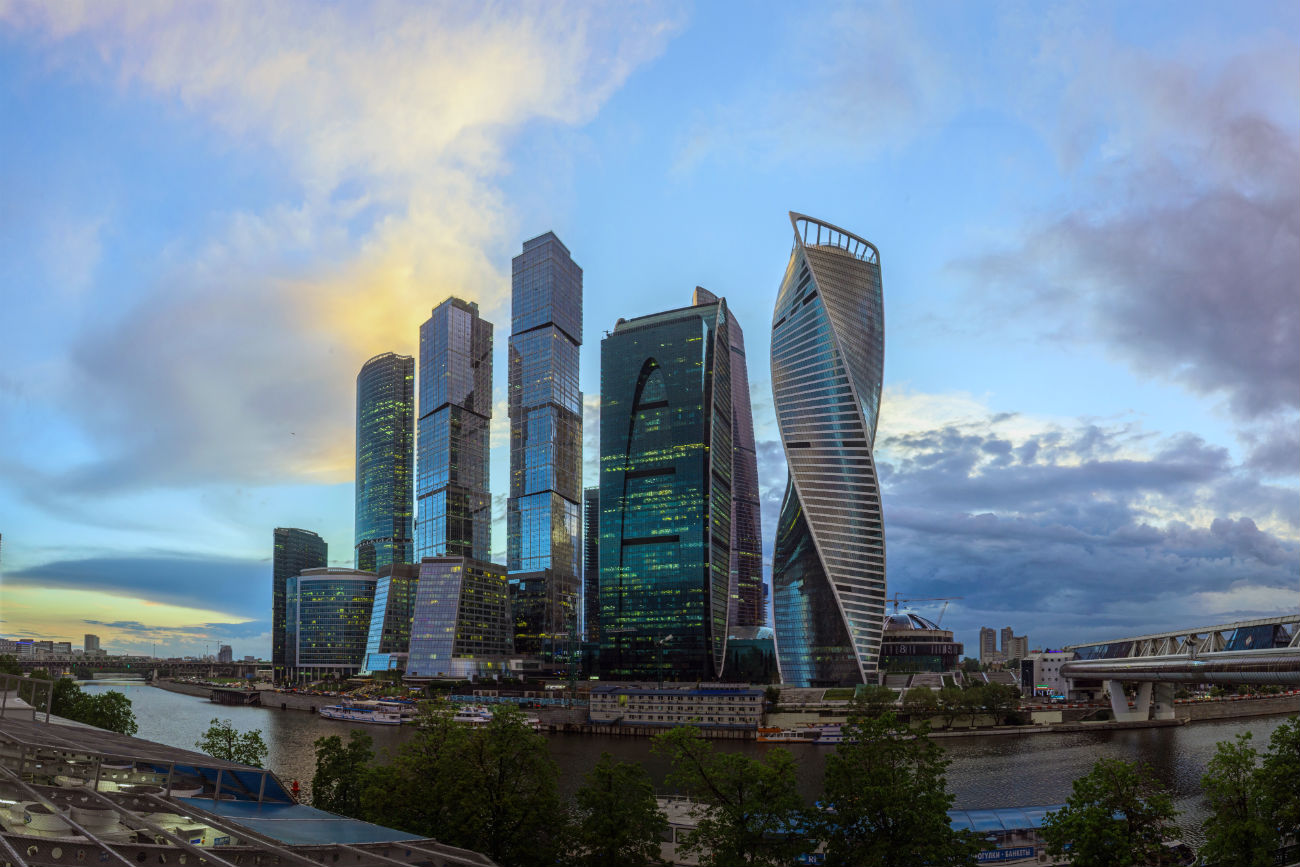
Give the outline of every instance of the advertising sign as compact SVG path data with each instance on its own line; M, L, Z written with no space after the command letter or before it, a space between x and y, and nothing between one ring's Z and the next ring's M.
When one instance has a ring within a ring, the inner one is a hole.
M999 863L1035 857L1035 846L988 850L978 853L977 860L978 864Z

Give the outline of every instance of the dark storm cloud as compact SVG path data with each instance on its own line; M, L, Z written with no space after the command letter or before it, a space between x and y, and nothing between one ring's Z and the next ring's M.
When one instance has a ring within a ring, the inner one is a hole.
M1226 451L1189 434L1160 438L1129 425L1081 424L1074 428L1006 434L1002 417L881 436L875 444L884 500L889 591L907 597L956 596L943 625L960 630L959 639L974 642L978 626L1013 626L1036 644L1050 645L1269 614L1300 602L1300 547L1293 539L1300 522L1300 499L1293 490L1263 483L1249 466L1234 465ZM778 442L759 444L764 526L769 555L786 474Z
M1027 225L1020 245L959 264L1000 316L1015 311L1054 320L1065 334L1099 340L1141 372L1173 380L1200 394L1224 397L1236 417L1248 421L1300 408L1300 141L1295 134L1300 122L1294 97L1294 50L1265 47L1226 62L1206 76L1203 59L1196 64L1104 55L1083 63L1070 97L1061 102L1056 138L1063 160L1081 167L1070 179L1080 192L1065 210Z
M6 573L6 582L16 585L96 591L176 605L251 617L263 617L270 603L270 564L265 561L164 555L144 557L107 557L52 562Z

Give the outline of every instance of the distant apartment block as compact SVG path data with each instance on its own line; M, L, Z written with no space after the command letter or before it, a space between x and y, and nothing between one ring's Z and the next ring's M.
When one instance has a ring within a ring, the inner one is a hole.
M741 728L756 729L762 722L764 692L755 688L722 686L676 689L637 688L602 685L593 687L590 696L589 717L592 724L654 726L667 727L685 725L713 728Z

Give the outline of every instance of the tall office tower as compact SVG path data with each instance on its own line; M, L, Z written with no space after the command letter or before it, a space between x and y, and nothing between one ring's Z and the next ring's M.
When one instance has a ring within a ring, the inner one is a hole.
M414 604L418 584L419 564L396 563L379 568L362 672L405 670Z
M233 653L231 645L223 645L225 644L219 646L217 658L217 662L221 664L230 664L233 660Z
M365 363L357 377L355 517L355 567L360 570L373 571L392 563L410 563L413 555L412 522L413 513L412 476L414 436L414 358L389 352L376 356Z
M512 621L510 615L509 590L505 569L498 565L464 557L430 557L421 561L405 679L474 678L507 673L512 646Z
M763 587L761 519L756 453L743 332L733 312L727 309L727 327L730 345L731 392L733 407L733 460L732 464L733 508L730 579L733 602L731 628L764 626L766 622ZM693 300L695 305L718 302L717 296L697 285Z
M327 543L314 532L293 528L275 528L274 535L272 606L272 669L275 682L282 682L286 676L286 585L289 579L298 575L305 569L322 568L327 566Z
M415 560L431 556L470 556L480 560L489 560L491 539L489 476L489 426L492 413L492 362L493 326L478 316L478 305L452 297L437 306L420 330L419 420L417 430L417 510Z
M363 664L376 584L376 575L372 572L340 568L305 569L286 581L286 616L285 667L287 680L297 683L318 680L328 675L340 679L358 673Z
M600 525L599 486L584 489L583 506L584 525L583 546L583 629L586 642L598 642L600 635L599 588L599 567Z
M979 658L981 662L989 662L998 656L997 645L997 634L994 629L987 627L981 627L979 634Z
M731 608L732 439L731 358L725 300L618 322L613 332L602 341L600 451L600 588L601 670L606 677L711 680L722 678Z
M524 243L522 253L512 260L512 330L509 347L510 489L507 504L507 555L516 653L554 652L564 637L579 638L582 468L582 394L579 388L579 352L582 336L582 272L555 234L548 232Z
M773 569L775 635L783 683L805 687L873 682L877 677L885 599L885 553L880 492L872 453L881 391L884 347L883 302L878 249L844 230L802 215L790 213L796 239L775 306L771 347L771 372L776 414L788 467L788 480L778 522Z
M83 654L95 654L99 652L100 648L100 637L94 634L84 634L83 641Z

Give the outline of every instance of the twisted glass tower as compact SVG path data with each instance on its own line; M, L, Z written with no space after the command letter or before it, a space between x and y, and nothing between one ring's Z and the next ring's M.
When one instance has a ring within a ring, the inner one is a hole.
M413 552L412 526L413 512L412 477L414 434L414 358L389 352L370 358L357 376L355 520L355 567L370 572L394 563L410 563Z
M881 503L873 452L883 373L883 301L878 250L871 243L829 224L791 212L795 242L774 310L771 357L774 403L789 474L777 528L773 572L775 635L783 683L804 687L873 682L877 673L885 599L885 555Z

